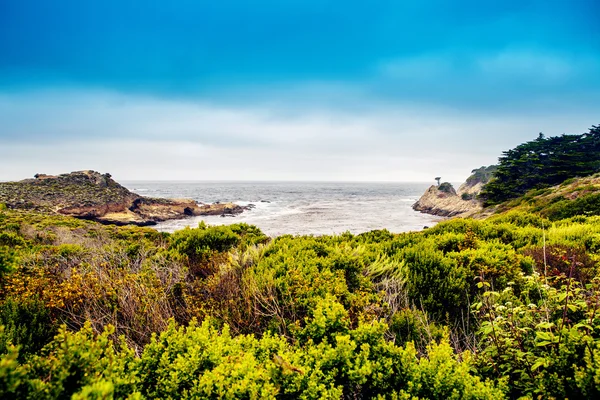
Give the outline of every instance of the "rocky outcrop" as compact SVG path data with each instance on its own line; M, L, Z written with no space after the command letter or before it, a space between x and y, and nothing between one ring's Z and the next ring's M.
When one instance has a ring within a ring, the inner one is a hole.
M450 183L444 182L438 186L432 185L413 206L414 210L434 215L448 217L465 217L480 213L483 209L482 203L478 200L478 196L484 186L491 178L497 166L490 166L472 170L472 175L460 186L457 192Z
M462 200L462 193L468 193L463 190L463 185L456 193L453 189L452 192L441 191L436 185L432 185L412 207L414 210L438 216L451 217L459 216L464 217L476 213L482 209L481 203L475 199Z
M165 199L144 197L133 193L112 179L110 175L87 170L54 176L36 173L35 179L27 179L22 181L0 183L0 202L13 209L25 209L48 213L55 213L112 224L123 225L129 224L140 225L153 225L160 221L203 215L236 215L249 208L230 203L200 205L192 199Z
M250 204L247 206L240 206L233 203L215 203L213 204L205 204L200 206L197 215L211 215L230 216L234 216L241 213L246 210L254 208L254 204Z

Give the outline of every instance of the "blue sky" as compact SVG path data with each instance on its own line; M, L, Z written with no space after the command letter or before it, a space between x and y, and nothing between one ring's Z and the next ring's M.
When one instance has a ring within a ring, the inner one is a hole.
M37 172L58 173L89 168L110 172L118 179L385 180L402 181L429 180L438 174L455 181L463 180L474 167L495 162L502 151L536 137L539 130L549 135L583 132L600 120L600 2L589 0L559 1L326 1L118 1L88 2L65 0L59 2L3 0L0 4L0 180L21 179Z

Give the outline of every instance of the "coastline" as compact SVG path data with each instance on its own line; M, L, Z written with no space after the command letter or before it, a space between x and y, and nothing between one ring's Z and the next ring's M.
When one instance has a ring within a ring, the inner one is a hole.
M242 205L252 203L257 207L232 218L221 218L217 216L195 217L184 220L172 220L159 223L155 228L162 231L171 232L189 226L194 227L201 221L214 225L241 223L247 223L258 227L269 236L278 236L287 234L314 235L340 234L347 232L358 234L374 230L386 229L394 233L422 230L426 226L433 226L444 218L424 214L414 211L411 206L427 187L427 183L391 183L311 182L266 182L261 184L254 182L138 182L134 184L127 183L132 191L152 195L170 196L185 195L199 201L230 201Z

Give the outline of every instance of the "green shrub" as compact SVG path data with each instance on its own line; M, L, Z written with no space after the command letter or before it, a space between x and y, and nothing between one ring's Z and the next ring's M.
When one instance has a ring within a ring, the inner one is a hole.
M489 291L483 294L482 301L473 305L482 323L479 332L481 347L477 357L478 370L485 376L507 378L514 398L522 396L552 398L597 398L600 392L592 377L597 373L597 367L591 359L598 350L598 342L600 338L600 319L596 316L600 302L600 285L598 281L585 285L561 277L549 287L540 276L526 277L526 284L518 296L510 287L501 292Z
M19 235L16 233L8 231L9 232L0 232L0 246L11 246L9 247L25 246L26 244L25 240Z
M446 234L439 235L435 237L436 246L437 250L441 251L445 256L447 253L460 251L461 247L464 243L466 234L454 233L444 233Z
M278 352L285 347L285 342L268 336L263 339L264 349L255 338L242 336L233 339L226 326L220 334L208 321L199 326L193 320L187 328L179 327L171 324L166 331L154 337L144 350L139 361L136 374L140 377L139 389L145 398L211 398L272 398L279 392L270 377L269 369L276 368L270 360L272 354Z
M15 299L9 298L0 305L0 325L4 325L4 330L0 337L0 353L5 353L10 345L18 346L20 350L19 354L21 362L27 356L36 353L53 338L57 331L57 327L53 321L49 311L42 302L36 299Z
M228 225L232 232L240 237L240 247L242 250L248 247L257 245L261 244L265 244L269 242L269 237L264 234L258 227L244 223L237 223L237 224Z
M301 346L291 345L280 337L267 335L260 339L250 336L232 336L226 326L221 333L205 321L200 327L193 323L187 328L177 328L173 325L146 347L141 357L137 374L140 378L140 392L146 398L185 398L196 397L253 398L353 398L382 396L388 398L444 398L490 399L503 397L503 390L472 375L468 359L459 362L447 341L429 347L427 356L419 358L412 344L402 348L386 341L384 337L386 326L381 324L361 324L356 330L349 330L346 324L340 324L339 312L328 313L338 307L325 306L322 313L318 312L307 324L307 330L317 329L316 335L328 332L319 342L309 340Z
M515 282L520 280L522 272L528 273L532 272L532 263L527 261L510 246L497 241L492 241L481 244L477 248L465 249L460 252L450 254L449 257L455 260L461 268L466 268L469 272L469 276L482 278L490 282L496 290L500 290L506 287L509 282ZM476 280L472 278L471 282L472 288L469 293L474 294L474 287Z
M194 276L205 277L214 272L214 266L208 266L211 257L216 253L224 253L240 243L241 238L228 226L214 226L208 227L202 222L199 227L194 229L186 228L176 232L171 235L171 248L178 254L185 257L189 263L190 267L190 271Z
M590 216L591 215L600 215L600 193L592 193L594 194L589 194L579 197L574 200L557 198L557 202L549 206L542 210L542 214L551 220L557 220L569 218L580 215Z
M435 250L432 243L424 243L421 245L405 249L403 253L403 257L408 272L407 285L409 297L429 313L437 318L445 316L448 312L452 313L463 307L466 301L468 269L458 264L454 258L446 257L442 252Z
M192 229L188 228L178 231L171 235L172 247L180 253L187 256L191 259L202 259L208 254L213 251L222 252L229 250L240 242L240 236L234 233L230 226L207 226L202 222L198 228Z
M439 325L431 320L426 313L418 309L406 308L392 315L389 324L389 332L394 335L396 345L404 346L411 341L420 352L424 352L429 344L433 342L438 343L443 339L445 334L444 329Z
M550 221L538 215L530 213L519 211L512 211L496 216L492 217L486 221L488 226L506 223L513 225L516 227L530 227L528 226L539 228L547 227L551 225Z
M342 305L336 301L334 297L329 295L322 299L318 299L317 303L314 309L306 319L306 326L295 336L304 343L310 341L318 344L325 340L329 342L335 341L335 337L340 334L344 334L348 332L350 328L350 322L348 313Z
M124 398L135 393L137 378L131 369L135 361L133 351L124 347L117 352L110 337L115 329L109 326L101 335L94 335L90 324L86 323L82 329L75 333L69 333L63 325L52 342L46 346L40 355L31 358L27 369L26 398L45 399L56 399L76 397L84 398L85 394L102 393L111 397Z
M0 278L4 274L12 270L14 263L14 253L11 248L6 246L0 245Z
M358 243L380 243L390 241L396 236L388 231L388 230L385 229L381 230L375 230L367 232L362 233L356 236ZM352 237L347 238L351 239Z
M25 385L26 387L26 369L19 364L17 360L19 356L18 348L14 346L10 346L2 351L0 354L0 398L7 399L13 399L26 398ZM4 327L0 324L0 339L3 335Z
M445 193L452 194L456 194L456 192L452 184L448 182L444 182L438 186L438 190Z
M550 244L545 247L534 247L525 249L523 253L531 257L535 261L536 271L542 275L550 277L563 276L572 278L580 282L587 283L597 275L597 262L593 260L584 248L561 244Z

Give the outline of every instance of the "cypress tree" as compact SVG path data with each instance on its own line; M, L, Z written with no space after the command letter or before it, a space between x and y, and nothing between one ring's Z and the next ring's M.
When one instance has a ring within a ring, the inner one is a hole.
M492 180L486 184L481 194L485 205L493 205L525 194L528 190L542 188L558 184L569 178L587 176L600 171L600 126L592 126L588 133L577 135L564 135L546 138L541 132L535 140L524 143L511 150L505 151L499 159L499 164Z

